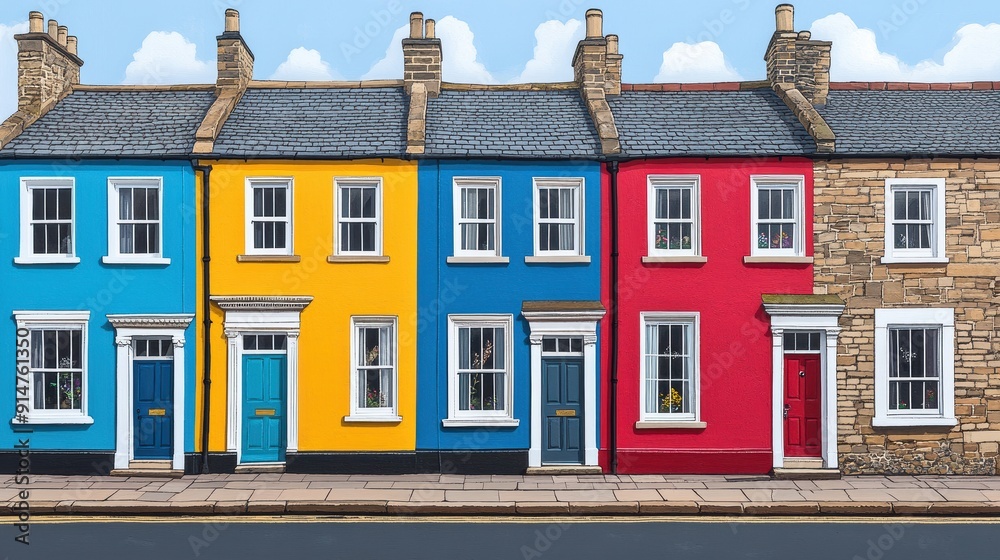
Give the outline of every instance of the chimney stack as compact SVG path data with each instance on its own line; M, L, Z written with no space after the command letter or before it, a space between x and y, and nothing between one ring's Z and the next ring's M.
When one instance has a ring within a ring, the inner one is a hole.
M422 83L430 97L437 97L441 89L442 75L442 47L441 40L435 37L436 26L434 20L428 19L425 26L422 12L413 12L410 17L410 36L402 41L404 64L404 85L408 94L412 94L415 84Z
M218 61L217 90L235 89L242 93L252 79L254 59L253 54L241 36L240 30L239 11L230 8L225 11L225 32L217 37L218 49Z
M776 27L765 55L768 79L773 88L778 84L788 84L799 90L809 103L820 106L826 105L829 90L830 72L832 43L825 41L813 41L809 31L794 32L794 7L789 4L781 4L775 9Z
M46 32L43 27L44 17L41 12L34 11L29 13L29 32L14 37L18 44L18 109L31 116L31 120L37 119L57 101L70 93L73 86L80 83L80 72L83 62L77 55L76 50L77 42L74 36L71 49L67 27L59 25L56 20L49 20Z
M578 45L573 58L574 78L596 127L602 144L602 150L604 154L620 153L620 144L617 129L607 99L607 95L621 95L621 78L622 56L618 51L618 35L603 36L603 13L597 9L591 9L586 12L586 36Z

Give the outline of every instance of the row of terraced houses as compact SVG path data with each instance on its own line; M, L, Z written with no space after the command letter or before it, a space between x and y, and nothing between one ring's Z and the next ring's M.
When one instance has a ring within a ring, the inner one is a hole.
M175 86L82 86L76 37L32 11L28 32L17 36L19 107L0 127L0 356L7 373L0 376L0 472L18 469L20 440L29 439L33 472L102 474L261 471L356 473L508 473L563 472L771 474L792 477L868 473L995 474L1000 436L997 316L1000 292L1000 83L831 83L831 44L794 30L792 6L781 4L764 58L768 79L754 83L623 84L617 35L604 35L600 10L586 13L586 34L572 58L573 82L498 86L442 82L442 44L431 21L412 13L401 81L279 82L252 79L254 58L232 9L219 38L216 84Z

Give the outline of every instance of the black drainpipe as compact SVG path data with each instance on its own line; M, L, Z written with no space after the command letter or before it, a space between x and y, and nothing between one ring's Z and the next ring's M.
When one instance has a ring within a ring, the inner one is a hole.
M192 166L195 172L203 172L203 181L201 201L203 222L202 227L202 269L203 273L202 286L203 295L202 302L202 309L204 330L203 345L203 388L201 445L202 449L202 463L200 471L203 475L209 473L209 436L210 414L211 360L211 340L210 333L211 329L210 288L210 205L209 201L211 166L201 166L192 161Z
M607 162L607 169L610 175L610 241L611 245L610 276L610 383L609 408L609 461L612 474L617 474L618 470L617 443L617 398L619 338L618 330L619 286L619 247L618 214L618 177L619 165L618 161Z

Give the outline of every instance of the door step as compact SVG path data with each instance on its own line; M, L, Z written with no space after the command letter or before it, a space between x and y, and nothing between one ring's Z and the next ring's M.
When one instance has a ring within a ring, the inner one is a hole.
M526 475L599 475L604 473L600 466L570 465L549 465L551 466L533 467L529 467L526 471Z
M796 457L790 458L786 457L784 460L783 468L788 469L823 469L823 458L803 457L802 458Z
M245 464L236 466L235 473L240 474L253 474L276 473L285 473L285 464Z
M773 478L780 480L835 480L841 478L841 473L839 469L827 468L789 468L773 468Z
M116 469L111 471L110 475L114 476L143 477L172 478L178 478L184 476L184 470L172 470L172 461L168 460L149 460L145 461L130 461L127 469Z

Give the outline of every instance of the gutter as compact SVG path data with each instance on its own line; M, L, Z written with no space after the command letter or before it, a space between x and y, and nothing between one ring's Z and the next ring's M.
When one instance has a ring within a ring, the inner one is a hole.
M610 361L609 428L609 462L612 475L618 473L617 442L617 393L618 371L619 321L619 292L618 288L619 264L618 200L618 181L619 161L611 161L605 164L610 175L610 240L611 244L610 263Z
M209 474L209 436L210 414L211 360L211 340L210 333L211 329L210 274L210 199L209 194L212 165L205 166L199 165L192 161L192 167L196 173L201 171L203 175L203 181L201 201L202 205L202 268L203 272L202 287L203 292L202 309L204 330L203 343L203 389L201 447L202 462L200 474Z

